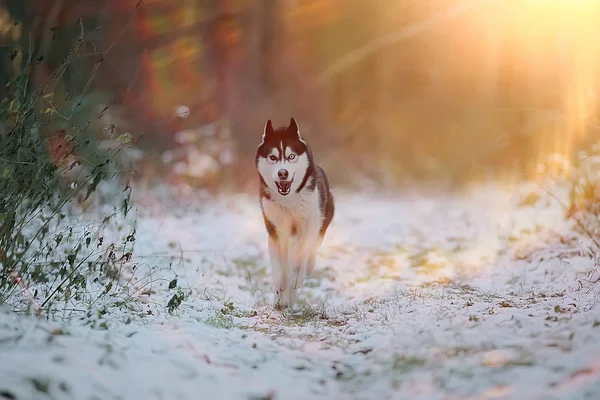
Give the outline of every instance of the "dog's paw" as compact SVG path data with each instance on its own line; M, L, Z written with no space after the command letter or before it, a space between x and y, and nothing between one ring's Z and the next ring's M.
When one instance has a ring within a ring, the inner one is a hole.
M289 306L289 298L288 294L285 290L281 289L279 289L274 293L273 308L275 310L280 311L288 308Z
M297 299L297 289L293 288L290 288L288 292L288 307L289 309L293 309L295 307Z

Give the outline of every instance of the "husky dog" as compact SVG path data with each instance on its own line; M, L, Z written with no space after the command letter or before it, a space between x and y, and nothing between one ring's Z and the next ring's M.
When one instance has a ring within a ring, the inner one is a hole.
M256 151L255 164L260 178L260 203L268 236L274 295L273 307L280 310L288 307L293 308L296 302L298 289L303 283L305 276L310 276L314 268L316 252L334 215L334 202L324 170L315 163L310 147L302 137L295 119L291 118L288 127L274 129L270 118L266 123L261 143Z

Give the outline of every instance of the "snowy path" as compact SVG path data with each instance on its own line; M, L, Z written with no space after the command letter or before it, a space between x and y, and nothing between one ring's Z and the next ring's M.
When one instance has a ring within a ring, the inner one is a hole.
M598 307L597 262L585 238L572 234L559 206L515 207L516 198L486 188L465 196L425 198L416 196L337 195L336 217L317 258L317 272L299 293L302 308L294 314L270 312L271 297L265 233L256 199L243 196L217 205L206 204L200 212L177 210L186 217L146 211L139 215L134 263L153 272L138 282L143 303L135 312L98 315L92 329L85 314L74 312L65 324L0 312L0 399L314 399L559 399L600 398L600 311ZM186 297L171 315L167 310L167 303L176 292ZM177 277L178 288L166 288Z

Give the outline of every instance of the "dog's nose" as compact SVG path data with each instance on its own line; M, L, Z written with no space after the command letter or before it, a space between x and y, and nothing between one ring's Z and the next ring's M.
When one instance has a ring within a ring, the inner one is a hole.
M281 179L287 179L289 174L288 175L288 171L285 169L280 169L278 172L278 177Z

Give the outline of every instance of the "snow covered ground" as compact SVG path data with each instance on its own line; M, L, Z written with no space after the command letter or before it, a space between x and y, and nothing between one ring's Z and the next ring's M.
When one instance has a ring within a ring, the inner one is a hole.
M335 218L317 258L317 272L300 291L298 312L272 312L266 235L256 198L242 195L187 208L148 207L138 210L137 238L131 265L148 272L134 277L132 311L115 308L92 316L93 324L84 310L71 309L49 319L29 317L3 309L0 313L0 399L145 399L529 399L600 399L600 310L598 306L598 259L588 238L574 233L559 204L543 198L536 206L517 205L524 197L487 186L462 195L430 196L407 193L390 195L337 193Z

